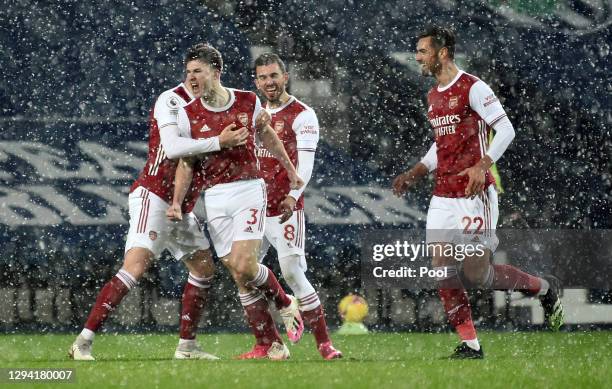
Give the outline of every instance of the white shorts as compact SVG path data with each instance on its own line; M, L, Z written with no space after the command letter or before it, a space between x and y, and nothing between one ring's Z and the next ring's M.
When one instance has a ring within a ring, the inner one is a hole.
M264 238L261 249L260 262L266 254L270 246L275 247L279 259L291 255L298 255L304 258L305 250L305 223L303 210L298 210L293 212L292 216L283 224L279 223L281 216L268 217L266 223ZM306 270L304 263L303 265L304 270Z
M494 185L490 185L482 194L473 199L467 198L448 198L433 196L431 200L427 216L427 243L437 242L458 244L473 243L477 242L494 252L498 244L495 232L499 214L498 207L498 197Z
M184 259L198 250L205 250L210 248L210 244L203 232L201 224L193 213L185 214L182 221L176 222L168 220L165 213L169 205L158 196L142 187L137 187L129 196L129 205L130 225L125 248L125 252L134 247L146 248L152 252L157 259L165 248L178 260Z
M266 191L265 182L261 179L245 180L216 185L205 191L205 201L206 215L210 234L218 257L222 258L230 254L233 241L250 240L261 240L264 234L266 219Z

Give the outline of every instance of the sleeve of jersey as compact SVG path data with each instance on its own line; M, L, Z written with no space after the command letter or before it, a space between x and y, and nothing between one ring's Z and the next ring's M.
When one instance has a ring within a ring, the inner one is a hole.
M494 163L499 160L515 136L515 131L504 110L491 88L480 80L471 87L469 96L471 108L479 114L485 121L490 126L497 132L488 148L487 153Z
M169 159L173 159L201 154L220 150L219 140L218 137L214 137L196 140L189 138L179 136L178 120L179 110L182 110L175 95L162 95L157 101L154 110L154 118L156 119L160 135L160 139L164 152Z
M420 162L424 164L427 168L429 172L431 172L437 168L437 146L435 142L433 142L433 143L426 154L421 160Z
M297 200L303 193L312 175L315 153L319 138L319 127L318 120L313 110L306 110L301 113L295 118L293 128L296 134L297 147L298 151L298 161L297 172L300 177L304 181L304 185L299 189L290 191L289 195Z
M297 200L303 193L312 175L314 164L314 160L315 154L314 150L312 151L298 150L298 161L297 172L300 177L304 181L304 185L299 189L295 190L291 190L289 193L290 196Z
M293 128L296 134L297 148L299 150L310 151L315 152L318 143L320 130L318 120L316 114L311 110L305 110L296 117L294 121Z
M263 109L259 97L256 96L255 99L256 98L254 110L252 118L252 124L253 128L257 128L255 126L256 120L259 115Z

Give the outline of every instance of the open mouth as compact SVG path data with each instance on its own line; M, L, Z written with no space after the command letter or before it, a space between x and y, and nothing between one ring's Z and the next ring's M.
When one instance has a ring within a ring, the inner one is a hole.
M191 87L194 94L198 94L200 90L199 85L196 83L191 83Z

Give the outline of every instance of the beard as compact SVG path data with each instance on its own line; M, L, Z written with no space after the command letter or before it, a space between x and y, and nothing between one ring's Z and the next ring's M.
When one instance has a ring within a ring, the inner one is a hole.
M437 61L431 64L425 64L425 66L421 66L421 72L422 76L429 77L433 77L440 72L441 68L441 62Z

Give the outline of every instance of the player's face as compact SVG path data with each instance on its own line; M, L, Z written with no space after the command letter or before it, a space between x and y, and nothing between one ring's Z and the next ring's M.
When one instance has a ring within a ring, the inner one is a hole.
M265 66L257 66L256 71L256 86L260 92L264 95L269 102L274 103L279 102L280 98L286 91L286 84L288 80L288 73L282 71L277 63L273 63Z
M420 38L417 44L416 53L416 59L417 63L421 66L421 71L423 76L431 76L435 75L439 72L441 68L441 64L438 57L438 52L432 44L432 38L430 37Z
M186 75L184 83L190 91L195 97L200 97L207 91L211 91L216 75L216 71L207 64L198 60L192 60L187 63L185 71Z

